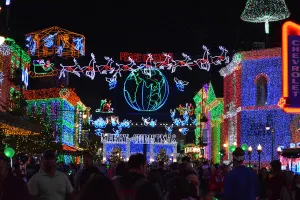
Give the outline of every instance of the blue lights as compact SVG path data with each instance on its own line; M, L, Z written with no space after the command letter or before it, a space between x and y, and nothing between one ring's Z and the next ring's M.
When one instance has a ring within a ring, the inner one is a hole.
M57 33L53 34L50 34L46 37L43 39L44 43L44 46L48 48L49 48L53 47L54 43L55 35L56 37Z
M124 96L126 101L130 107L137 111L155 111L161 108L165 103L168 98L169 94L169 85L167 79L159 69L152 67L141 66L134 70L129 74L124 83L124 89L123 87ZM151 70L151 75L145 74L143 68L147 68L147 71Z
M173 130L173 124L172 124L169 126L165 125L165 128L168 134L172 134Z
M98 119L94 121L94 125L96 129L103 128L105 128L107 124L106 120L105 120L101 117L98 118Z
M131 120L124 119L118 126L118 128L130 128Z
M80 52L81 56L82 55L86 54L84 53L84 49L83 38L73 38L73 42L75 43L75 49Z
M178 78L174 77L174 81L176 84L177 89L182 92L184 92L184 90L185 86L189 84L189 82L177 79Z
M282 93L282 74L281 57L275 57L273 58L268 58L256 60L252 60L242 61L242 83L241 87L242 105L243 107L252 106L256 106L256 87L255 83L256 77L260 74L265 74L268 78L268 85L267 92L268 90L267 101L267 105L277 105Z
M272 144L272 135L271 131L266 131L265 128L269 117L272 119L272 123L270 123L272 130L274 127L274 145L273 147L274 159L277 159L276 154L277 156L276 150L278 146L282 146L289 147L290 142L291 138L290 125L295 116L284 113L279 107L277 110L257 110L241 111L241 144L245 143L253 148L252 156L253 160L258 160L258 154L256 153L256 149L259 143L262 147L261 160L263 162L270 162L272 153L271 154Z

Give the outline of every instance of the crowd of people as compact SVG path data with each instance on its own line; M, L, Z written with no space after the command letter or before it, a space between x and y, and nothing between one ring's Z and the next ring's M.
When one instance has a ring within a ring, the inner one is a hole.
M71 163L68 167L62 163L57 163L55 152L49 150L44 152L41 158L41 165L37 164L32 157L27 163L25 176L21 171L19 167L15 165L11 169L10 159L5 156L2 149L0 149L0 200L119 200L207 200L211 199L238 200L300 200L300 176L287 171L281 171L281 161L275 160L270 163L270 169L264 168L257 171L244 165L243 163L245 159L244 152L241 148L236 148L232 155L232 165L212 165L208 162L204 162L200 165L194 167L190 161L189 157L184 157L181 163L174 162L167 166L164 162L154 162L149 165L147 164L146 157L142 154L131 155L128 162L121 162L111 165L110 169L101 163L93 163L93 158L87 151L83 155L83 162L81 167Z

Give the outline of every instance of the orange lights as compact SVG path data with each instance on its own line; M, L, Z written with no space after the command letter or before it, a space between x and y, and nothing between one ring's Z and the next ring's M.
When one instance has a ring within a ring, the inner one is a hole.
M297 24L290 21L283 24L282 31L282 97L278 104L286 113L300 113L300 77L300 46L300 25Z
M7 135L20 135L24 136L33 135L38 135L41 133L31 131L16 127L12 126L11 125L0 122L0 128L6 136Z

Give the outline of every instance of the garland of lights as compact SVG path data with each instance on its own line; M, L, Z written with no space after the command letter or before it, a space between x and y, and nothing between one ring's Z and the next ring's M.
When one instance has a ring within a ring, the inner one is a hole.
M118 75L121 77L123 72L130 72L144 66L144 74L151 76L151 69L156 68L162 70L166 69L171 71L171 74L175 72L177 68L187 67L188 69L192 70L193 67L198 67L201 69L209 71L211 65L221 65L222 62L229 63L229 58L227 49L221 46L219 48L222 53L218 56L210 56L209 50L206 46L202 46L204 51L202 58L200 58L193 60L187 55L183 53L182 55L184 59L180 60L175 60L168 54L163 54L165 58L163 61L153 62L152 54L148 54L148 58L146 59L146 63L138 66L132 58L128 57L129 63L127 64L122 64L114 63L113 59L109 57L104 57L107 62L105 65L97 65L95 56L92 52L91 56L91 60L88 66L81 67L78 63L76 59L74 59L74 65L69 66L59 65L63 68L61 70L55 69L61 72L60 73L59 78L65 77L65 73L72 73L79 77L83 74L88 77L92 80L95 78L96 73L107 75L108 74L112 74L112 79L116 79ZM113 81L110 79L106 81L109 82Z
M257 23L265 23L265 30L266 34L269 34L269 22L276 21L284 20L290 16L290 13L286 5L284 0L248 0L246 4L246 6L241 16L241 19L248 22Z

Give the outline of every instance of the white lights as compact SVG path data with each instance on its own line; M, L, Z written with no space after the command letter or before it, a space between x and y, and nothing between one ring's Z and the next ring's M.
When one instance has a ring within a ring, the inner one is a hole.
M0 45L2 45L5 41L5 37L1 36L0 37Z

